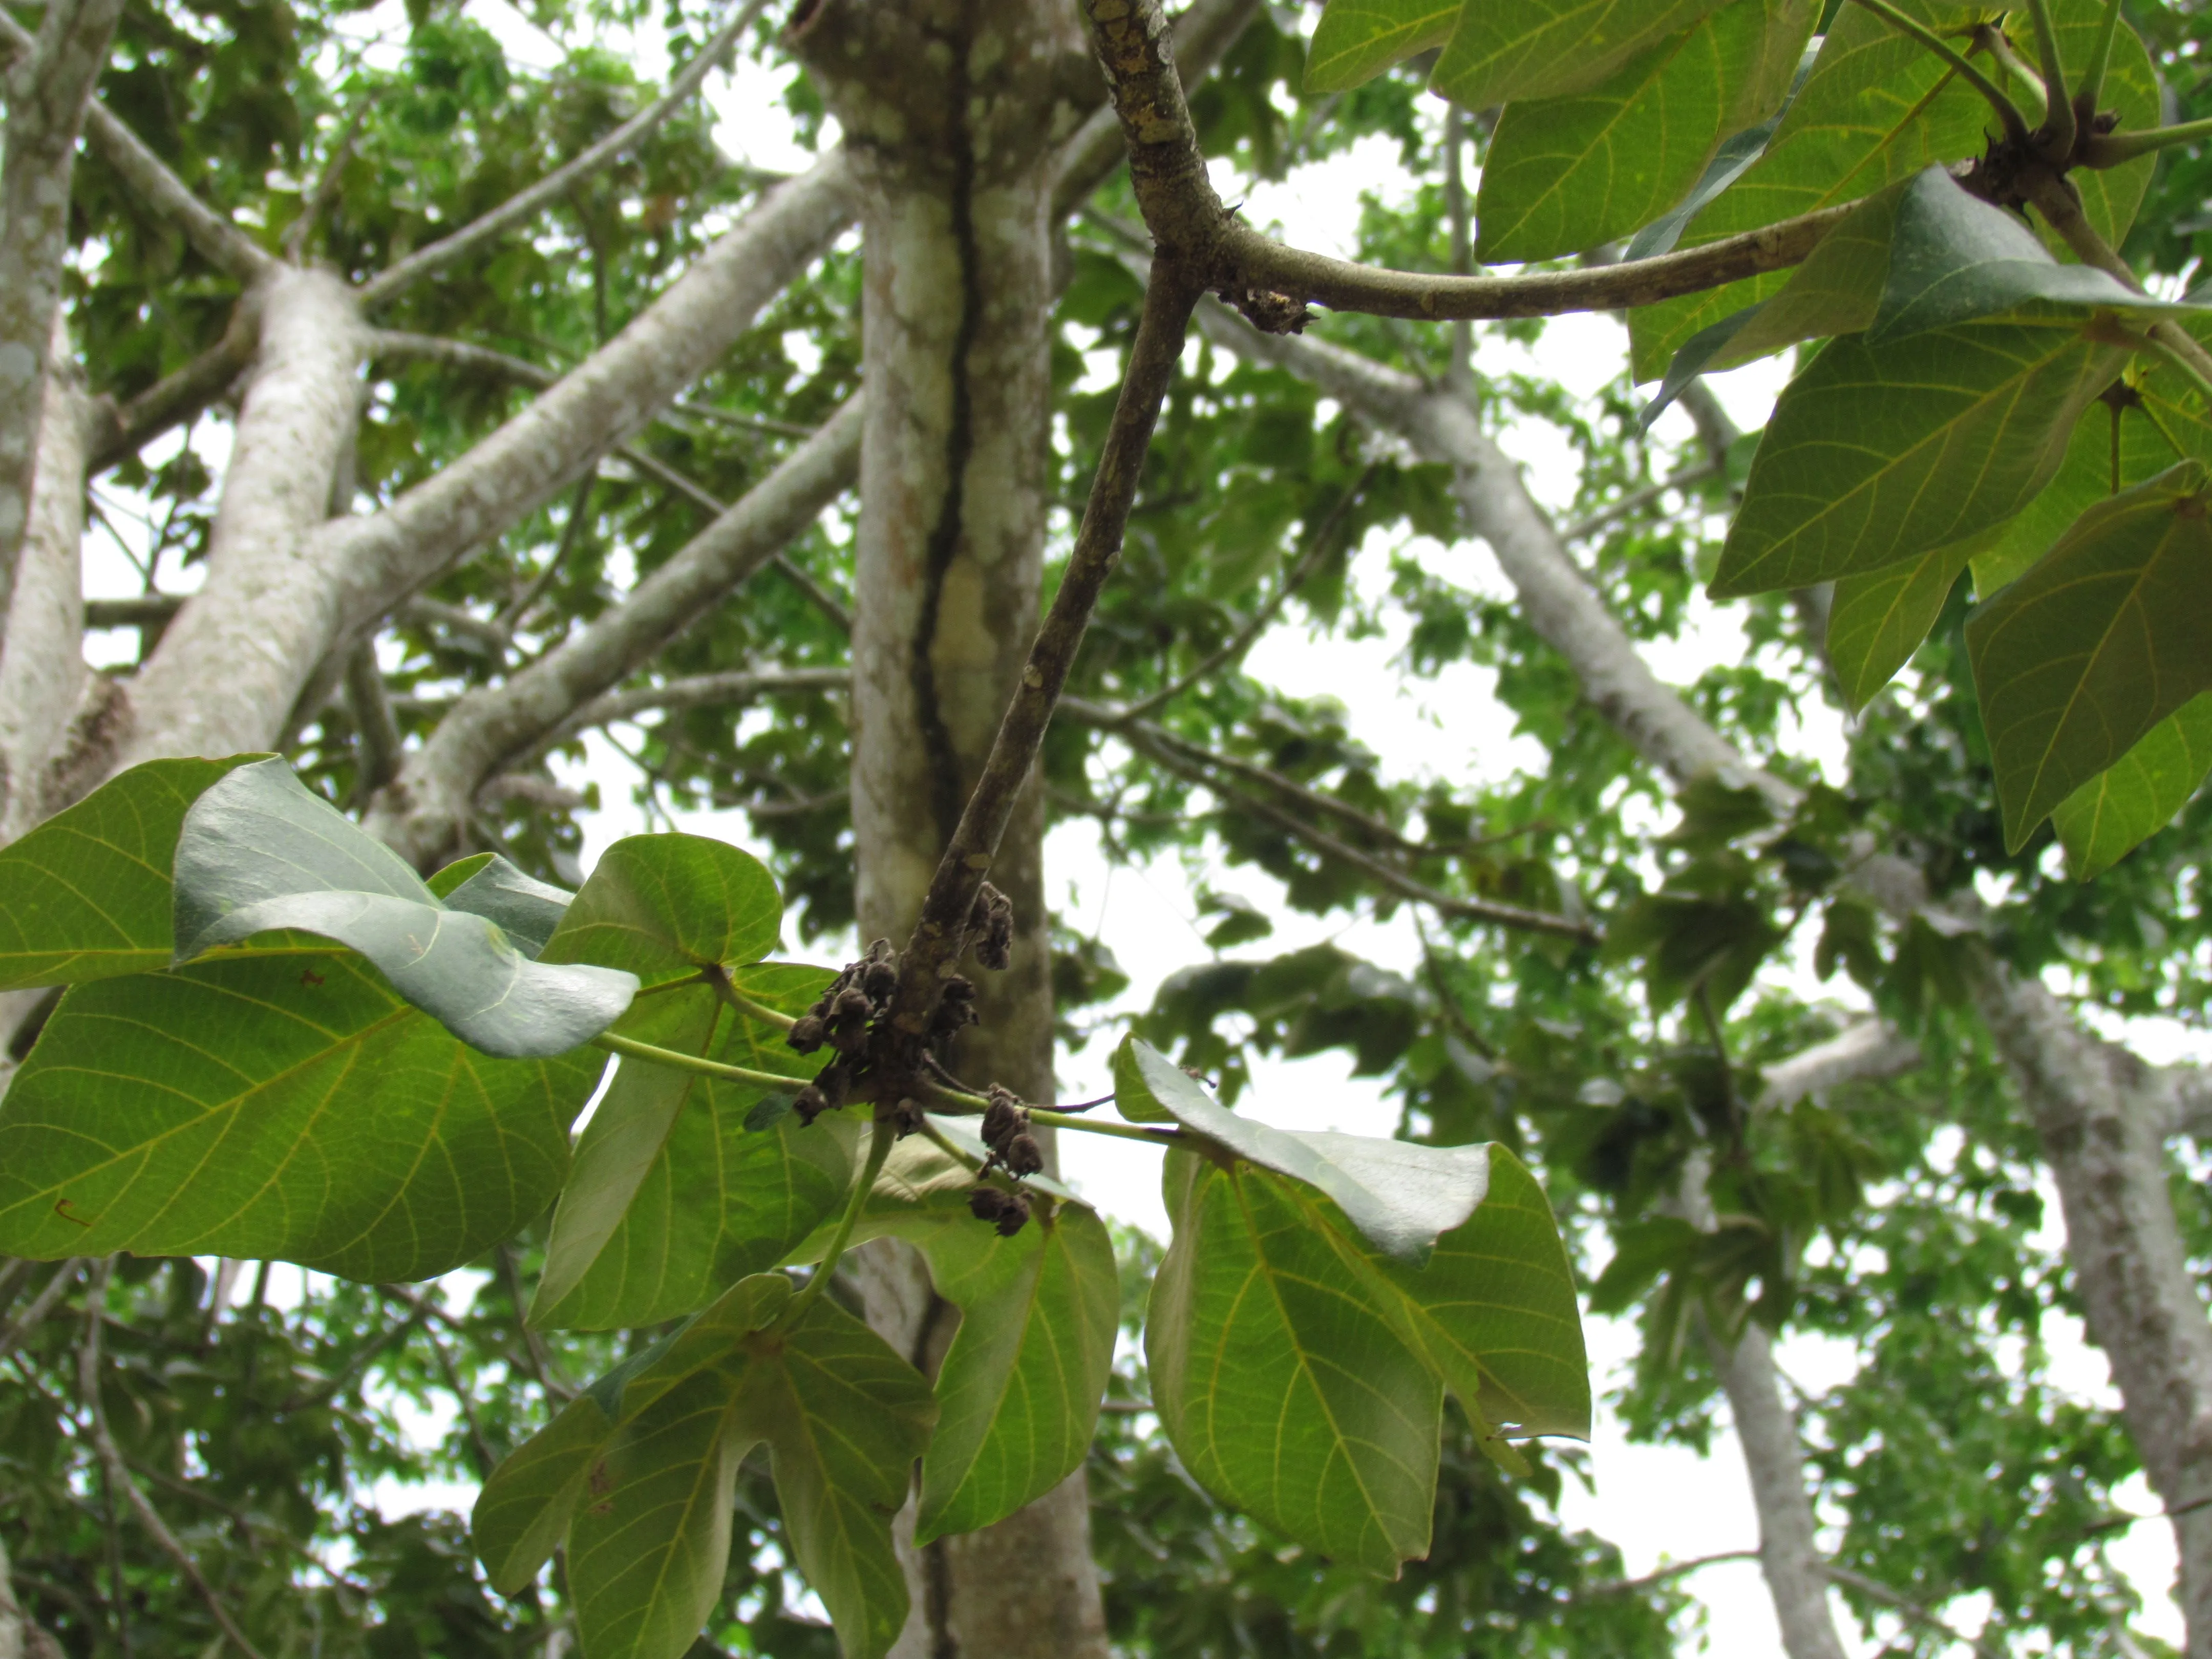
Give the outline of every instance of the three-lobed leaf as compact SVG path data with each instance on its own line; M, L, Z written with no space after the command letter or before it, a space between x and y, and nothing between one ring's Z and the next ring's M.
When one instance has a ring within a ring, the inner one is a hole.
M593 1091L605 1058L592 1049L536 1060L502 1060L476 1051L399 996L363 958L347 952L297 948L74 987L63 1000L0 1105L0 1252L40 1258L127 1250L143 1255L216 1255L289 1260L365 1280L416 1279L451 1269L514 1232L550 1204L568 1165L568 1127Z
M2055 805L2116 762L2160 723L2212 684L2212 478L2203 463L2192 459L2089 508L2039 563L1978 608L1967 625L1966 640L1990 747L2008 848L2016 849Z
M375 964L401 995L477 1048L503 1058L542 1058L565 1053L599 1033L626 1009L639 981L626 971L596 964L553 965L532 960L491 919L443 902L394 854L304 787L281 758L240 765L204 790L186 813L175 846L174 933L180 963L258 934L285 931L312 933L349 946ZM536 895L540 915L556 892L544 888ZM497 902L509 909L520 895L497 891ZM477 890L480 902L498 890L489 882Z

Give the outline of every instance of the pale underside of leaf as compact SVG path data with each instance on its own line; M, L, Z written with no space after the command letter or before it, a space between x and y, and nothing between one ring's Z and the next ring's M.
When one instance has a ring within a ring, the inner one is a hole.
M2194 697L2146 733L2117 763L2080 787L2052 810L2053 824L2066 851L2069 872L2075 879L2090 879L2101 873L2144 840L2163 829L2200 789L2212 769L2212 692Z

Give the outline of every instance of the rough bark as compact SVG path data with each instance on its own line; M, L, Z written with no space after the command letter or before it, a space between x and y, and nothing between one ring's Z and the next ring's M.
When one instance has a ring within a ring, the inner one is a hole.
M29 518L0 653L0 846L11 842L45 817L43 777L86 689L88 675L81 651L83 616L81 560L88 456L97 415L57 319L39 427L39 452Z
M126 692L128 708L112 763L118 767L164 756L235 752L272 744L336 631L337 583L326 546L309 532L324 520L340 455L352 442L358 411L362 332L350 292L332 275L285 267L274 271L259 289L259 344L210 538L206 582L180 611Z
M0 639L6 639L17 567L30 520L45 387L67 233L75 152L88 101L121 9L120 0L50 0L34 46L10 64L5 80L7 118L0 169Z
M857 470L862 416L856 399L612 609L532 665L497 685L465 696L451 710L426 744L407 757L398 779L379 795L365 825L412 862L426 866L454 848L477 790L499 766L551 734L579 708L619 682L769 562L849 485Z
M1816 1520L1807 1492L1802 1452L1795 1419L1783 1395L1765 1329L1755 1324L1747 1325L1731 1352L1715 1341L1712 1346L1749 1478L1761 1529L1760 1559L1789 1659L1846 1659L1828 1596L1828 1579L1815 1540Z
M54 1638L32 1620L20 1604L12 1584L12 1567L3 1540L0 1540L0 1659L61 1659L62 1650Z
M1069 5L1024 0L827 0L802 12L793 40L841 119L860 181L865 240L864 378L867 392L855 574L853 804L862 934L904 939L990 747L1037 623L1049 427L1053 144L1073 131L1100 95ZM961 1653L1009 1659L1106 1653L1080 1476L999 1527L905 1553L915 1608L894 1654L902 1659ZM1031 1099L1051 1099L1051 1002L1042 872L1042 792L1031 784L1000 847L992 878L1012 900L1018 922L1011 969L978 977L981 1024L953 1060L971 1082L1000 1081ZM911 1259L878 1246L859 1264L874 1323L920 1363L933 1359L952 1318Z
M2179 1234L2169 1195L2163 1139L2172 1109L2163 1079L2128 1051L2083 1031L2066 1007L2038 983L1997 969L1978 988L1981 1012L2036 1126L2061 1196L2069 1252L2091 1336L2106 1354L2143 1469L2173 1526L2180 1565L2179 1597L2193 1659L2212 1655L2212 1324Z

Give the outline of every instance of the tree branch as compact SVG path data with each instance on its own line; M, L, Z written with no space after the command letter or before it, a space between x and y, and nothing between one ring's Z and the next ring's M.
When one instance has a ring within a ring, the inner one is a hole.
M1570 938L1583 943L1595 943L1599 936L1592 925L1571 917L1480 899L1463 898L1443 893L1371 854L1361 851L1267 801L1250 795L1240 795L1238 808L1260 816L1326 856L1363 872L1389 890L1449 916ZM1114 727L1126 740L1168 769L1218 790L1221 785L1199 765L1178 757L1168 744L1158 741L1158 729L1133 724Z
M853 213L850 165L842 149L766 197L611 342L459 459L378 513L326 526L318 538L317 561L339 574L335 638L360 631L410 592L429 582L489 537L498 535L576 478L598 458L638 432L735 338L846 227Z
M121 9L121 0L48 0L41 27L27 53L19 50L4 78L6 115L4 154L0 154L0 641L5 641L16 574L30 520L49 357L54 343L76 148L85 111Z
M1851 1026L1832 1038L1760 1070L1763 1085L1753 1109L1761 1111L1782 1110L1802 1099L1852 1083L1891 1079L1917 1069L1923 1060L1917 1043L1875 1018Z
M180 368L119 405L106 404L89 468L94 474L118 465L173 428L193 417L224 395L251 364L258 339L258 309L250 297L235 309L222 337Z
M890 1024L918 1045L935 1013L943 978L967 943L970 911L1034 761L1103 588L1116 566L1158 413L1177 369L1197 290L1173 269L1156 268L1082 523L1066 567L975 788L935 872L902 963Z
M121 1492L153 1540L173 1561L205 1606L222 1633L248 1659L263 1658L201 1572L192 1555L169 1528L138 1486L109 1429L100 1391L100 1330L111 1262L104 1260L95 1269L88 1290L86 1328L78 1347L78 1378L94 1448L111 1487Z
M177 226L210 263L244 283L250 284L278 263L234 224L206 206L95 96L84 105L84 129L94 148L149 208ZM3 9L0 9L0 46L20 55L33 49L33 37Z
M75 1281L85 1263L86 1258L73 1258L64 1261L21 1314L4 1327L0 1327L0 1358L15 1350L48 1316Z
M451 264L531 216L585 178L617 160L655 130L693 95L763 8L767 0L741 0L726 21L676 76L662 96L566 164L471 223L410 254L365 283L360 291L364 309L381 306L424 276Z
M1371 314L1429 320L1522 318L1644 305L1796 264L1855 204L1831 207L1685 252L1594 269L1503 277L1444 276L1376 269L1287 246L1250 229L1223 206L1211 184L1167 44L1167 28L1158 0L1085 0L1101 60L1130 143L1132 176L1139 204L1158 250L1271 333L1302 328L1306 301Z
M380 794L364 821L367 828L417 865L440 856L454 843L478 787L505 763L573 729L622 717L612 712L585 717L580 712L678 636L805 530L857 476L861 421L860 398L854 398L750 490L640 584L625 600L504 683L464 696L422 747L408 756L394 784Z

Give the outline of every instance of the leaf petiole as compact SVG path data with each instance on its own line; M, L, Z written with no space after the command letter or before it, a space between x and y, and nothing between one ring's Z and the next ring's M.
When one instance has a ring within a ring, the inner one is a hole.
M2212 118L2169 126L2093 136L2085 148L2082 163L2094 168L2108 168L2166 148L2212 137Z
M793 1093L806 1085L807 1079L778 1075L670 1050L607 1031L591 1040L592 1045L616 1054L726 1080L743 1083L781 1093Z
M2077 118L2083 121L2094 121L2121 17L2121 0L2106 0L2099 35L2075 99Z
M2046 101L2045 141L2041 147L2046 158L2062 165L2071 160L2077 131L2075 112L2068 94L2066 75L2049 0L2029 0L2029 8L2037 35Z
M714 988L718 996L725 1004L741 1015L787 1031L796 1026L796 1018L754 1000L736 989L726 971L718 966L706 969L702 975Z
M2184 376L2207 401L2212 406L2212 380L2200 366L2178 349L2167 340L2161 338L2158 329L2153 328L2137 341L2137 349L2159 362L2172 368Z
M1947 41L1886 0L1854 0L1893 28L1939 57L1988 101L2003 123L2008 138L2024 143L2030 135L2025 116L2007 94Z
M836 1231L809 1280L792 1299L776 1322L778 1329L789 1329L796 1325L828 1285L851 1238L860 1216L896 1137L896 1127L890 1117L879 1115L873 1124L868 1152L850 1193Z
M1096 1121L1068 1114L1039 1108L1028 1108L1028 1114L1032 1121L1052 1127L1168 1146L1192 1145L1193 1138L1182 1131L1105 1121Z

